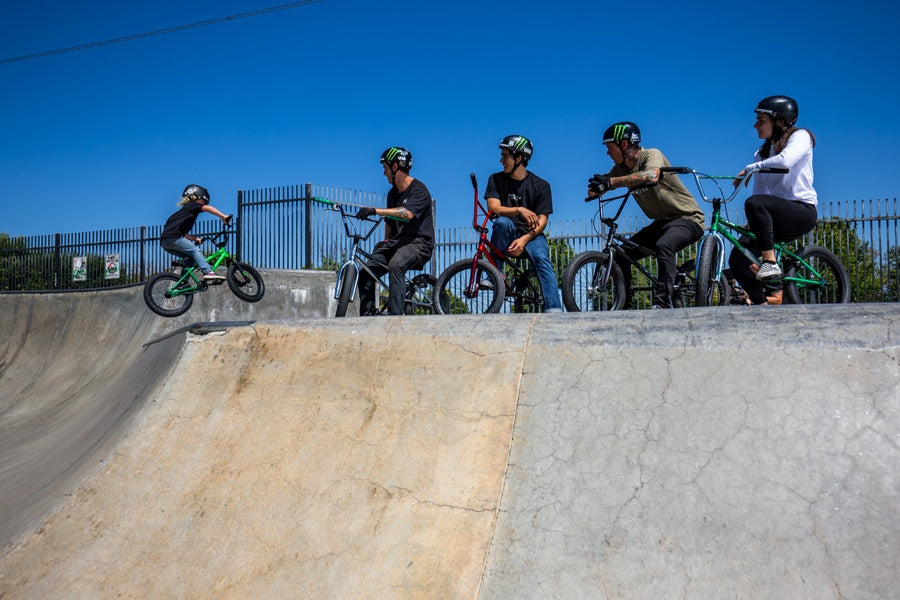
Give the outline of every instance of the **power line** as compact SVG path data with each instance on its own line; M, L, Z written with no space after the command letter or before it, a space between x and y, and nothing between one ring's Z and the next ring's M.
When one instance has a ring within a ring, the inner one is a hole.
M212 19L195 23L179 26L97 42L15 57L0 59L0 65L9 63L22 61L109 45L161 35L179 31L211 25L260 15L321 2L325 0L304 0L229 16Z

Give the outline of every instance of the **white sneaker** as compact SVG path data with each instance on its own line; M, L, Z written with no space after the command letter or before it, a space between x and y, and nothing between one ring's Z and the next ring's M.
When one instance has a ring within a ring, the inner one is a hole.
M782 271L776 263L767 261L763 262L756 274L756 279L759 280L782 276Z

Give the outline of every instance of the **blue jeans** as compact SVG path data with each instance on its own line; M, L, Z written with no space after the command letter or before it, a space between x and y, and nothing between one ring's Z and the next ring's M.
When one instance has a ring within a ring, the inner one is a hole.
M549 257L549 246L545 236L541 234L529 242L525 248L525 252L535 267L544 297L544 311L561 310L562 306L557 281L557 277ZM499 249L505 251L513 241L520 236L513 221L506 217L498 217L493 224L491 242Z
M185 266L188 267L195 265L199 267L203 274L211 273L212 269L206 260L198 245L183 237L178 238L168 238L162 239L160 243L162 248L168 252L185 260Z

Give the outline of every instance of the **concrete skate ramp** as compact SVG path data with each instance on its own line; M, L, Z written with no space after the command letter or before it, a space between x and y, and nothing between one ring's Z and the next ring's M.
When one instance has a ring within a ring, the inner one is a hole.
M97 469L125 429L131 417L173 365L183 343L183 337L145 347L147 341L159 338L199 321L245 320L294 317L321 317L331 310L334 273L302 271L262 272L268 288L262 302L250 304L237 300L224 285L197 296L191 310L182 317L164 320L147 309L141 297L142 287L92 292L41 294L0 294L0 548L44 516L65 494L70 493L87 472Z
M86 459L78 488L56 499L56 508L0 553L0 597L419 598L710 598L889 598L900 585L897 466L900 462L900 379L897 305L652 311L615 314L264 321L208 335L178 334L123 358L116 373L145 369L147 378L113 447ZM3 465L16 455L0 453L0 496L9 493ZM90 411L98 401L83 389L71 394ZM154 354L171 366L143 369ZM3 409L0 433L12 432ZM26 389L21 405L37 402Z

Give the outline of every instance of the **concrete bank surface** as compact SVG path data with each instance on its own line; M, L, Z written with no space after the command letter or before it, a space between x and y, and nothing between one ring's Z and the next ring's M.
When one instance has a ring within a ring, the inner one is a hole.
M144 307L139 288L78 294L0 295L0 503L0 598L893 598L900 587L900 363L900 308L896 305L737 307L595 314L333 318L331 273L265 273L268 294L257 306L240 303L224 288L177 321L158 318ZM191 320L231 325L188 327Z

